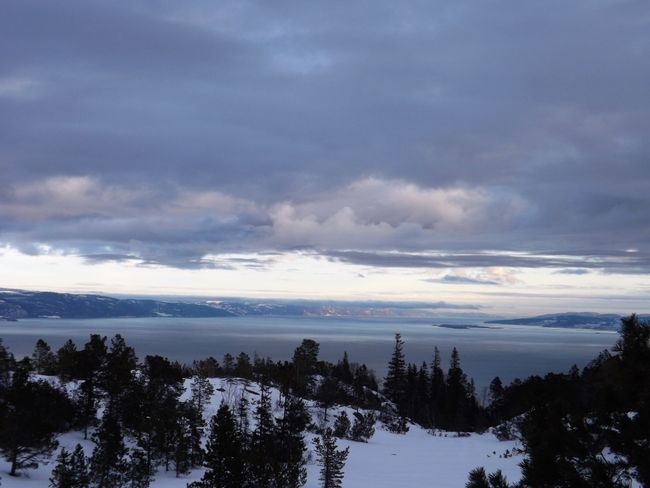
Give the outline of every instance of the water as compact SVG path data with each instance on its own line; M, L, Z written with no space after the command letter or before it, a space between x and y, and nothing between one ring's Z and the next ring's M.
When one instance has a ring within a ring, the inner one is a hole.
M493 326L487 328L455 329L432 327L433 320L390 319L361 319L286 317L234 317L197 319L172 318L106 319L81 320L65 319L30 319L17 322L0 322L0 334L5 344L18 358L32 353L36 339L43 338L55 351L68 339L73 339L81 347L88 339L89 334L96 333L109 336L119 333L134 347L140 359L149 354L158 354L184 362L211 356L221 359L223 354L245 352L252 356L256 353L276 359L289 359L303 338L312 338L321 344L321 358L336 362L346 350L352 361L366 364L382 377L393 347L395 332L400 332L405 342L405 352L409 362L431 361L434 345L439 347L445 365L454 346L460 351L462 368L482 387L497 375L505 381L553 371L566 371L574 364L583 367L601 351L611 347L617 339L616 332L541 328L520 326Z

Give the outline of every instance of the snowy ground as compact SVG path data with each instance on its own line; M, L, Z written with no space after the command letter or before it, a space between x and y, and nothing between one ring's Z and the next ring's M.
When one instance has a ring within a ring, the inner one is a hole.
M472 435L468 437L457 437L452 433L445 435L433 435L416 426L412 426L406 435L393 434L381 429L378 424L375 434L368 443L338 440L339 447L351 447L345 471L344 488L431 488L458 488L464 486L469 471L478 466L484 466L488 472L501 469L510 481L517 481L521 475L517 464L521 461L521 456L503 457L504 452L515 448L515 442L500 442L492 434ZM28 488L47 487L50 473L54 466L55 455L49 464L43 464L36 470L26 470L21 477L13 478L8 475L9 465L4 460L0 461L1 484L3 488ZM239 398L244 382L215 379L213 383L216 390L205 416L212 416L222 400L234 406ZM203 471L195 470L189 475L177 479L173 473L159 472L152 486L163 488L184 488L188 482L200 479ZM94 445L90 440L84 441L82 432L70 432L59 437L60 444L70 449L80 442L89 456ZM307 488L318 488L318 467L315 463L315 457L311 456L308 466L308 477ZM322 411L314 405L309 405L314 419L318 419ZM279 399L279 392L273 389L272 394L274 407ZM252 407L258 397L250 392L248 396ZM246 388L251 391L260 391L256 384L249 384ZM311 452L311 434L307 434L307 442ZM330 410L330 419L336 414L336 410Z

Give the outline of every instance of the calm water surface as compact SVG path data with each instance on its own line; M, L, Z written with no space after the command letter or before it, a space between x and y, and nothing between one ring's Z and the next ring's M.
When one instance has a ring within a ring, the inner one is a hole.
M405 351L409 362L431 361L434 346L438 346L445 364L454 345L460 350L462 367L480 385L486 385L497 374L504 380L552 371L565 371L573 365L584 366L601 351L611 347L618 337L615 332L555 329L519 326L493 326L488 329L453 329L433 327L440 320L311 318L297 317L235 317L200 319L165 318L69 320L65 319L30 319L17 322L0 322L0 337L16 356L31 354L37 338L43 338L56 351L69 337L82 347L91 332L106 335L122 334L141 358L148 354L158 354L186 362L210 356L220 359L227 352L234 354L243 351L252 356L256 353L276 359L288 359L303 338L311 338L321 343L321 358L335 362L347 350L351 361L367 363L381 378L392 350L395 332L400 332L406 342Z

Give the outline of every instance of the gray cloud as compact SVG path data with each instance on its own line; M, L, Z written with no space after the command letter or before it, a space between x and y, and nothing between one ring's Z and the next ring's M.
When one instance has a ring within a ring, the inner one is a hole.
M499 285L500 283L494 280L475 278L457 275L445 275L440 278L427 279L423 281L434 283L452 284L469 285Z
M224 266L204 256L227 253L307 249L341 261L372 265L412 267L509 266L596 269L612 272L647 273L650 238L650 140L646 131L650 124L649 4L633 0L516 2L501 6L466 1L325 3L281 2L139 2L10 0L4 3L0 24L0 241L36 254L41 243L95 261L120 255L138 257L143 262L182 267Z
M588 274L591 272L589 269L581 268L564 268L558 270L553 273L557 274L576 275L583 275Z

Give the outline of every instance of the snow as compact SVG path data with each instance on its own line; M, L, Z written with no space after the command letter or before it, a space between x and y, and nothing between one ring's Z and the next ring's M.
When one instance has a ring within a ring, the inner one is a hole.
M438 432L434 435L412 424L408 433L401 435L383 430L378 422L375 434L367 443L338 440L339 448L349 447L350 451L345 469L344 488L428 488L434 485L438 488L457 488L465 485L469 470L483 465L488 473L500 468L512 483L520 478L519 462L523 459L520 455L504 456L507 451L511 452L517 446L515 441L499 441L490 433L459 437L454 433ZM42 463L37 470L25 470L21 476L15 478L8 475L9 465L4 459L0 460L1 483L3 488L35 488L48 486L48 479L55 464L56 452L48 464ZM235 407L243 389L259 393L259 385L241 380L211 379L216 391L206 409L206 419L214 414L222 400ZM196 469L190 475L177 478L172 471L165 473L163 469L158 472L152 486L156 488L185 488L187 483L202 478L202 469ZM83 446L87 455L91 454L94 445L90 440L84 441L82 432L69 432L58 437L60 445L70 450L78 443ZM306 433L309 460L307 488L319 488L319 468L315 463L312 444L313 434ZM322 409L308 401L308 407L315 423L322 423ZM281 414L279 404L280 392L271 388L271 397L276 416ZM354 410L348 407L341 407L328 410L328 419L331 423L339 411L345 409L350 416ZM247 392L251 413L258 396ZM190 394L188 387L182 398L187 399Z

